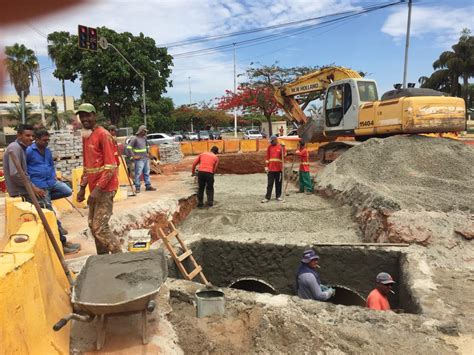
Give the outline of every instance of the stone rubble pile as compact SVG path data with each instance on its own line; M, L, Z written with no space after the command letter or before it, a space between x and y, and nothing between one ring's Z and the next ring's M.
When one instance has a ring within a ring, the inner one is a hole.
M183 154L181 150L181 145L178 143L173 143L171 144L161 144L159 147L159 151L160 159L161 163L175 163L181 161L183 158Z
M51 132L49 147L53 154L53 158L60 160L55 160L56 170L59 171L64 175L71 175L72 169L82 166L82 139L80 135L75 135L72 131L62 130Z

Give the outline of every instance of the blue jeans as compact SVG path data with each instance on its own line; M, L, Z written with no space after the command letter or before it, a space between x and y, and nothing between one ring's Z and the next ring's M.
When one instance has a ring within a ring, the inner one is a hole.
M136 189L140 189L140 184L141 186L140 180L142 173L143 173L145 185L147 187L151 186L150 177L150 166L149 159L145 159L135 160L134 163L134 184L136 188Z
M45 189L46 193L45 197L39 201L40 205L45 208L49 210L53 211L52 200L55 200L71 196L72 192L71 188L65 183L60 181L56 181L55 185L49 188ZM63 245L66 241L66 237L60 234L60 238ZM61 230L61 223L58 218L57 221L58 229Z

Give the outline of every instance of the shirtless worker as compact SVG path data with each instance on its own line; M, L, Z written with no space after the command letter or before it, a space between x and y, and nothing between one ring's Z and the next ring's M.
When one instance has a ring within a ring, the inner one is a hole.
M96 122L96 109L91 103L84 103L79 106L76 113L79 117L82 124L83 150L83 173L80 184L80 189L77 195L77 201L81 202L85 200L86 187L89 186L90 194L87 200L87 204L89 208L88 222L96 244L97 254L119 253L122 252L119 239L110 231L109 222L113 209L113 198L118 187L118 173L114 142L112 137L108 131L102 127L98 126Z

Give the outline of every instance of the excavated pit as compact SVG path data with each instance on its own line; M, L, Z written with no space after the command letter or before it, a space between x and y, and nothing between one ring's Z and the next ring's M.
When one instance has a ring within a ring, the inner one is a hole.
M203 267L203 271L207 278L216 287L229 287L259 293L294 295L295 273L305 247L294 245L279 245L267 243L243 243L218 240L205 239L189 244L198 263ZM330 246L321 246L316 249L320 257L320 271L323 284L336 287L337 296L331 301L336 304L364 306L367 295L374 287L374 281L377 274L382 271L390 273L397 282L394 287L395 295L390 295L389 299L392 307L402 309L409 313L419 313L420 309L404 280L405 274L403 268L404 252L399 250L369 249L362 247ZM180 278L179 272L173 263L170 267L170 277ZM190 271L192 266L184 264Z

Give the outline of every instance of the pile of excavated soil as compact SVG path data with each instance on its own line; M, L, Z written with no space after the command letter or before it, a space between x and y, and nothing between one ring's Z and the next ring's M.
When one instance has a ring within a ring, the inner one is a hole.
M474 231L474 185L472 181L474 174L474 148L455 140L420 136L396 136L385 139L372 139L351 149L334 162L318 173L316 177L317 189L323 194L336 197L337 199L355 207L355 216L361 227L364 240L380 242L400 242L417 243L423 245L434 244L448 250L447 255L455 262L459 255L458 263L471 258L463 249L470 249L468 238Z
M75 292L77 301L84 303L105 304L112 304L126 302L138 297L146 295L158 290L162 283L166 280L168 272L166 257L162 248L157 250L134 253L129 253L106 255L99 255L89 257L76 282Z
M474 184L472 180L474 173L474 148L455 140L420 136L396 136L384 139L371 139L351 149L317 175L318 188L335 190L342 193L347 200L367 206L385 208L393 210L408 209L420 209L445 212L456 211L474 211Z

